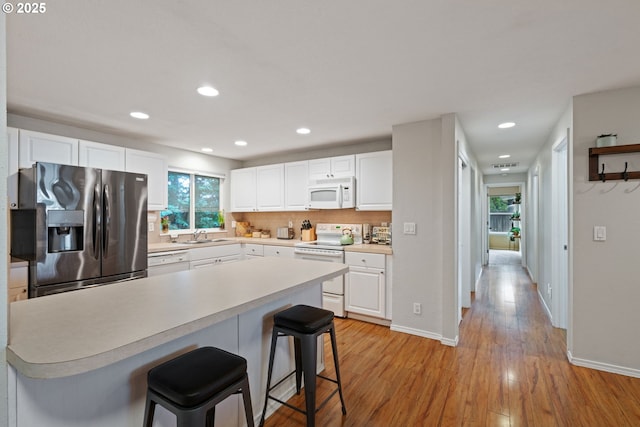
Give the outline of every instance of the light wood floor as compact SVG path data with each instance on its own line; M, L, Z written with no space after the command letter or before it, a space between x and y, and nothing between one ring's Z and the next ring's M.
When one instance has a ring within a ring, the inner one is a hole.
M352 320L336 320L341 370L348 414L342 417L339 400L336 395L316 416L316 426L399 427L422 426L586 426L590 427L621 426L640 426L640 379L633 378L572 366L567 361L564 331L552 327L539 302L535 289L521 267L512 265L492 265L485 272L471 308L466 311L461 324L459 345L455 348L445 346L436 341L391 331L387 328ZM266 427L305 426L304 416L287 408L281 408L265 422ZM321 380L319 394L326 393L329 384ZM296 396L290 402L303 406L303 398ZM331 359L327 358L328 373L333 374Z

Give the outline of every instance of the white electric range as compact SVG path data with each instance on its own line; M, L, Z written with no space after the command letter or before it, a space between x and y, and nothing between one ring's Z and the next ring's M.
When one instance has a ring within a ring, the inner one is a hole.
M344 263L344 247L341 245L340 240L346 229L350 230L354 240L354 244L362 244L362 224L316 224L316 230L317 240L312 242L305 242L297 243L294 247L294 258L328 262ZM336 316L345 317L344 302L344 276L340 276L331 280L323 282L323 308L333 311Z

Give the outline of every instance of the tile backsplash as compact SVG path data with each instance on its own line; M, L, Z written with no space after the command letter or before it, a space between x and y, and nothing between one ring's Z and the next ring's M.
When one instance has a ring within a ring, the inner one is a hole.
M293 224L293 228L295 232L295 239L299 239L302 221L308 219L312 225L319 223L357 223L355 224L367 223L376 226L380 225L382 222L391 223L391 211L357 211L354 209L338 209L336 210L327 210L296 212L248 212L242 213L238 212L230 214L232 220L249 222L252 227L257 230L269 230L271 237L276 237L276 231L278 227L287 227L290 220ZM231 222L227 217L227 225L231 226Z
M247 221L256 230L269 230L271 237L276 237L276 231L278 227L287 227L290 219L292 221L296 239L300 239L301 221L308 219L312 225L319 223L367 223L378 227L382 222L391 223L391 211L357 211L353 209L338 209L336 210L325 210L298 212L247 212L225 213L226 230L216 233L216 237L235 237L235 229L231 228L232 221ZM167 235L161 236L160 211L148 211L148 222L153 224L153 231L148 231L148 243L154 243L167 242L171 239ZM183 240L189 238L185 236Z

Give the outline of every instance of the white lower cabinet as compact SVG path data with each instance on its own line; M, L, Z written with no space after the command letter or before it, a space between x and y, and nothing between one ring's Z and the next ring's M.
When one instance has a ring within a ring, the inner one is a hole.
M347 252L345 255L345 262L349 267L349 271L345 276L345 311L383 319L386 317L386 289L385 254L353 253Z
M243 253L245 259L248 259L252 257L260 257L264 256L264 245L258 244L254 244L246 243L248 244L243 244L243 249L242 253Z
M240 244L230 244L232 245L213 246L190 249L190 269L195 269L211 267L225 263L239 261L241 258L241 249Z

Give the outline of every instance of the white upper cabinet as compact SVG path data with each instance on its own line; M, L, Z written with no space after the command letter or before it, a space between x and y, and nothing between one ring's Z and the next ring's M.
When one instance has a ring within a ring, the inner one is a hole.
M230 174L231 182L231 212L237 212L270 211L284 211L284 164L271 165L232 170Z
M328 158L309 160L308 164L309 170L309 180L314 180L332 178L337 178L355 176L355 155L348 155L342 156Z
M305 211L308 203L308 161L295 162L285 163L284 167L285 179L285 210L292 211Z
M241 169L231 170L230 175L231 182L230 185L231 212L250 212L256 210L257 203L256 192L257 188L256 175L256 168L247 168Z
M9 207L14 210L18 205L18 181L19 159L19 148L18 150L19 142L18 140L19 136L19 129L7 127L8 147L8 178L7 186Z
M392 181L393 177L392 162L392 150L360 154L356 154L356 208L359 210L392 210Z
M166 156L154 153L136 150L126 148L125 153L126 172L146 173L148 177L148 210L161 210L166 209L167 205L168 189L168 168Z
M261 166L256 168L257 189L256 193L257 211L284 211L284 164L274 164L276 165Z
M30 167L36 162L45 162L72 165L78 165L78 140L71 138L47 134L33 131L21 130L19 133L19 168L26 168Z
M79 165L81 166L120 171L125 171L125 148L111 145L82 140L79 140Z

